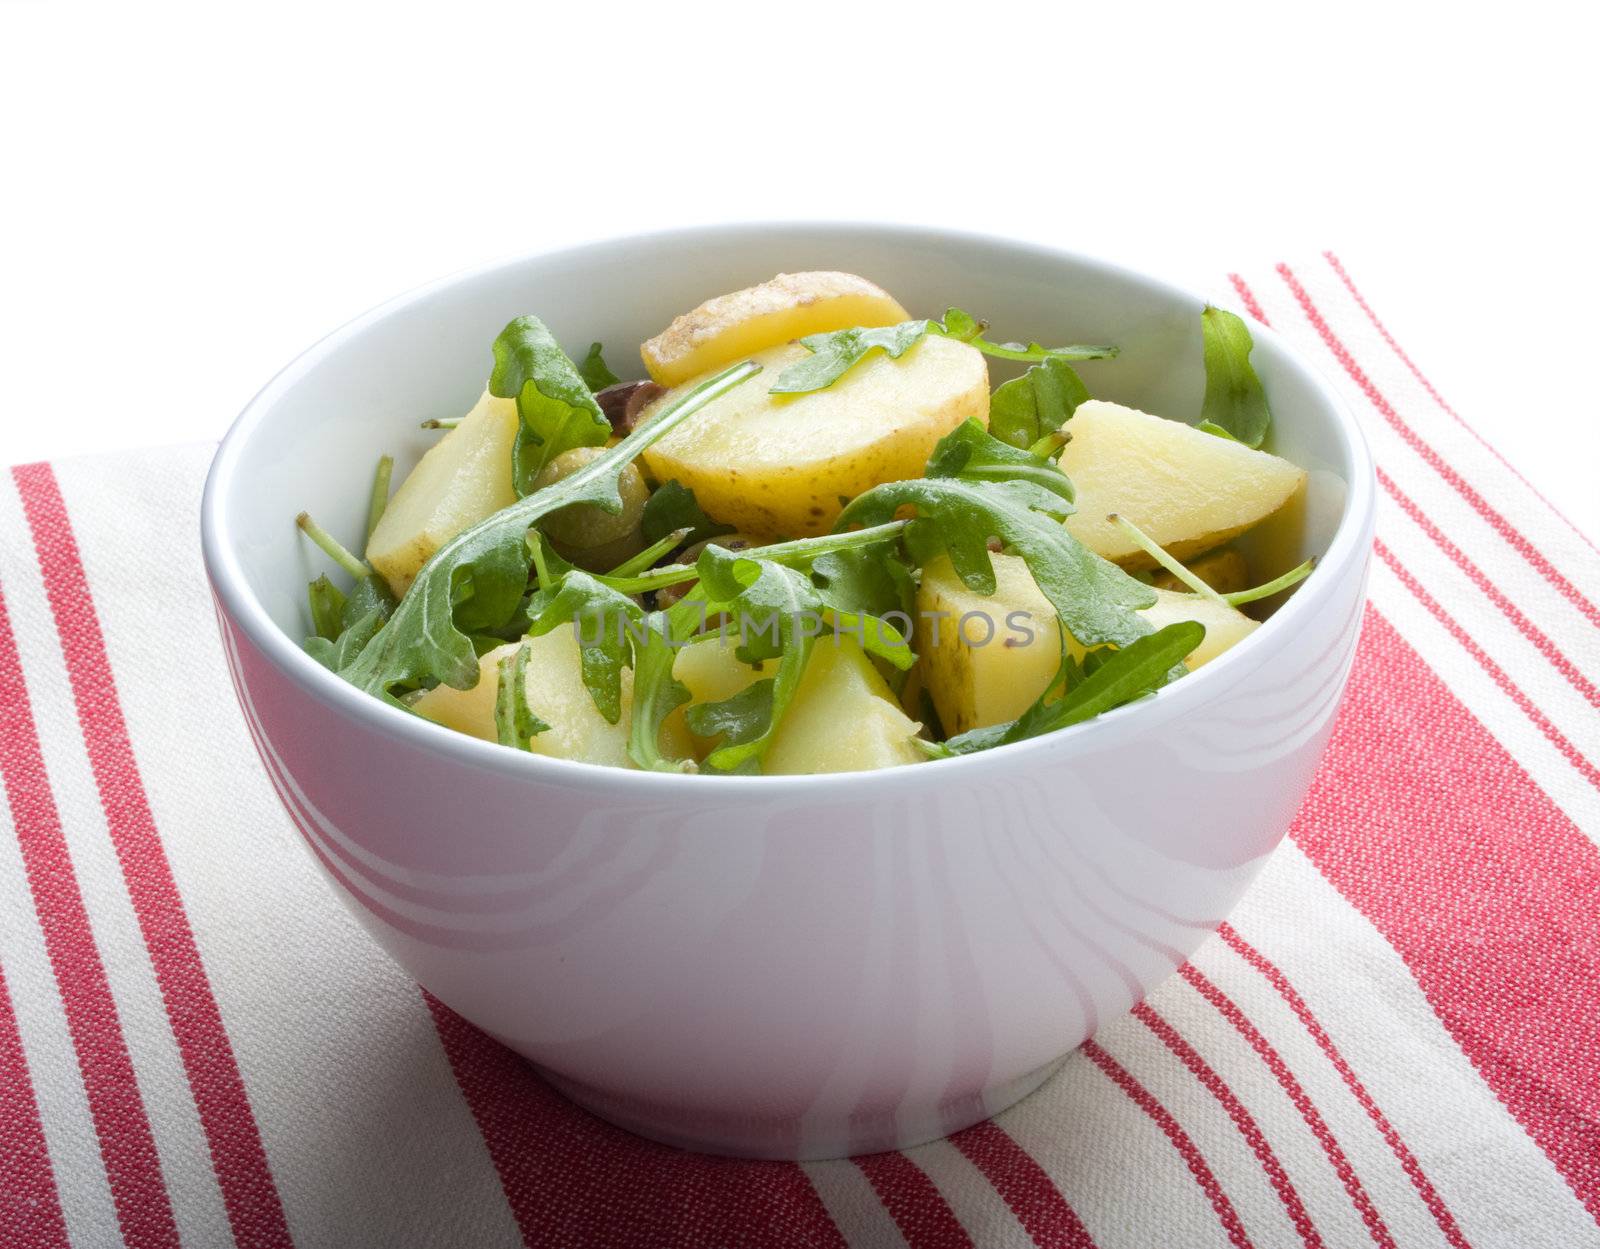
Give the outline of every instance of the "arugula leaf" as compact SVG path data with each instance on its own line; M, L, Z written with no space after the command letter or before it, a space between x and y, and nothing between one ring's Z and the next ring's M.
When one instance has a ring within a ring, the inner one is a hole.
M739 653L748 660L777 658L766 723L757 731L747 732L738 742L725 742L705 758L706 767L725 772L733 771L748 763L759 763L799 685L819 630L807 628L807 615L820 616L821 601L807 575L771 562L759 562L711 545L701 554L698 566L706 593L737 627L744 644Z
M392 456L385 454L380 457L375 469L373 481L369 495L369 503L365 534L366 540L370 543L371 537L388 505L391 479L394 461Z
M873 528L823 535L754 548L750 551L761 558L794 567L808 567L827 553L867 546L887 540L903 532L910 522L896 520ZM603 583L630 595L693 581L696 575L696 566L692 564L675 564L652 568L639 574L595 574Z
M924 475L930 478L957 478L964 481L1026 481L1056 496L1060 501L1050 513L1061 520L1074 511L1075 491L1071 481L1054 461L1001 441L984 428L977 420L970 418L938 442L928 461Z
M978 594L992 595L998 588L987 543L994 536L1024 559L1033 578L1073 637L1086 648L1109 643L1126 646L1151 629L1138 610L1155 604L1156 592L1084 547L1060 524L1061 497L1028 479L970 481L941 477L881 484L857 497L842 511L836 530L855 523L874 524L892 518L901 507L913 507L918 517L907 532L907 544L920 564L942 550L965 585Z
M308 588L309 609L315 636L328 641L335 641L344 630L342 618L346 597L325 574L312 581Z
M692 699L689 689L672 675L677 652L702 625L708 605L698 584L669 610L647 613L641 622L645 632L644 641L634 644L634 682L628 753L640 769L669 772L690 772L698 770L692 760L668 760L660 751L660 730L668 714Z
M617 484L621 469L648 446L717 397L759 372L759 366L749 361L722 371L673 402L657 418L561 481L521 499L452 538L431 557L385 625L341 675L364 691L390 700L393 688L432 679L459 689L471 689L477 679L477 664L468 631L488 632L504 625L522 604L532 557L526 539L529 528L542 517L573 503L589 503L615 515L623 507Z
M1297 584L1312 572L1316 564L1316 559L1308 559L1301 564L1265 584L1252 588L1221 595L1225 602L1232 606L1237 607L1269 597Z
M1205 627L1194 621L1178 621L1116 650L1091 651L1085 658L1084 673L1062 696L1050 701L1048 697L1067 676L1071 661L1064 657L1063 670L1040 698L1015 721L970 731L948 740L936 751L941 757L965 754L1053 732L1091 718L1159 689L1182 672L1182 660L1204 641Z
M722 746L745 746L757 740L774 724L773 701L776 682L771 678L760 678L725 700L690 706L685 715L690 731L704 738L721 738ZM750 758L746 763L753 772L755 760Z
M1146 534L1131 521L1117 513L1111 513L1106 520L1116 526L1141 550L1152 558L1158 566L1186 587L1191 592L1220 606L1227 606L1226 601L1210 584L1192 572Z
M1026 374L1000 385L991 396L989 432L998 439L1014 447L1029 448L1050 434L1061 429L1079 405L1090 398L1088 390L1078 375L1064 359L1053 356L1027 370Z
M373 570L366 562L356 556L319 524L307 512L303 511L296 516L296 525L309 538L334 562L353 578L360 579L370 576Z
M498 741L502 745L526 751L530 749L532 736L549 730L550 726L535 714L528 702L526 672L531 647L524 641L513 653L498 662L498 681L494 713Z
M1032 362L1051 360L1067 361L1114 357L1118 352L1117 347L1078 345L1049 348L1035 342L1028 344L991 342L982 335L987 326L959 309L950 308L942 320L918 319L886 327L857 327L806 336L798 341L814 354L787 367L770 387L770 394L803 393L825 389L874 350L883 350L892 358L898 358L930 332L966 342L984 354L1000 358Z
M671 478L655 490L645 504L641 520L642 534L646 542L654 543L673 531L686 528L691 531L686 541L691 544L735 531L733 527L711 520L701 508L692 490Z
M869 328L859 327L805 336L798 341L814 354L785 368L770 388L770 394L803 393L825 389L874 350L882 350L896 360L924 337L936 323L925 319L905 322L893 326Z
M493 396L516 399L521 420L513 448L513 485L519 496L531 494L537 473L554 457L574 447L603 445L611 435L611 426L580 373L539 318L529 315L512 320L493 343L494 365L487 388Z
M773 623L776 614L794 616L794 623L840 624L839 631L852 633L867 652L885 659L903 669L915 661L905 637L894 627L865 613L830 605L821 590L805 572L766 557L766 548L734 551L711 544L701 553L696 570L701 578L702 589L717 612L726 614L732 623L745 625L742 635L748 657L755 660L778 657L783 653L786 622ZM861 617L866 617L866 634L858 627Z
M609 578L625 580L651 569L662 559L685 544L693 532L689 527L672 531L620 564L606 571L604 575Z
M1249 360L1253 347L1253 341L1246 323L1233 313L1208 305L1201 315L1205 377L1205 390L1200 425L1209 432L1223 434L1253 448L1260 448L1271 423L1271 414L1263 388Z
M540 636L569 621L573 624L579 647L582 679L597 709L609 724L618 724L621 712L621 670L632 661L631 632L643 618L643 609L629 597L607 586L586 573L577 570L567 573L558 589L530 625L529 636Z
M855 635L865 649L883 648L865 635L865 630L881 631L891 616L899 620L908 631L916 619L916 583L914 570L901 556L900 542L893 539L824 553L812 562L812 579L827 610L825 614L836 633ZM910 668L891 663L883 672L896 696L903 690Z
M325 666L337 671L354 661L391 613L396 603L385 582L375 575L357 577L348 593L342 592L324 575L311 583L308 594L315 633L303 643L303 648Z
M383 614L377 609L371 609L343 628L335 641L319 635L308 638L303 644L303 649L324 666L338 672L363 652L384 623Z
M591 392L597 392L618 383L620 379L611 371L604 361L601 342L592 342L584 359L578 363L577 368L580 377Z
M720 706L704 715L726 720L725 739L705 760L705 767L718 772L755 772L799 686L819 634L826 623L855 636L867 652L879 655L901 669L915 661L906 639L877 617L831 609L807 573L760 557L760 551L734 552L711 544L701 553L696 568L700 581L693 591L666 613L654 613L644 620L651 630L642 647L635 647L635 717L643 696L656 726L636 726L629 752L641 766L662 766L653 734L671 709L688 699L688 691L671 677L671 646L689 640L711 611L725 618L719 634L736 632L742 644L736 654L748 662L776 659L768 691L727 708Z
M945 335L968 343L990 357L1029 362L1038 362L1053 358L1065 361L1078 361L1114 357L1120 353L1114 345L1073 345L1061 347L1044 347L1038 343L994 342L986 338L987 323L980 321L958 308L948 308L940 322L934 323Z
M915 586L911 568L898 556L899 542L893 538L868 545L824 552L811 562L812 579L822 603L835 612L881 617L898 612L909 620L915 616Z

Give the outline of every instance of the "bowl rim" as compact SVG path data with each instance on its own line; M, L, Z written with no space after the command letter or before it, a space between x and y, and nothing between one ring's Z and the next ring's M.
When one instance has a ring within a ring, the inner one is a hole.
M1350 467L1342 515L1315 571L1259 629L1197 672L1146 697L1065 729L985 751L907 767L793 776L734 776L625 769L517 751L440 726L359 691L315 660L278 627L252 589L230 541L225 505L242 466L245 446L276 404L311 368L364 330L440 291L539 260L647 242L664 243L799 232L995 249L1028 253L1046 262L1077 264L1165 297L1206 305L1211 301L1190 289L1093 254L1019 238L929 225L796 219L686 225L565 242L472 266L393 296L321 337L271 377L236 416L211 460L201 502L201 552L219 610L277 670L307 695L382 736L444 755L458 764L523 780L590 790L599 786L635 798L656 791L707 798L714 792L775 797L788 787L854 789L914 782L930 764L954 782L958 769L990 766L998 755L1020 763L1027 753L1061 753L1105 744L1115 727L1127 736L1143 730L1143 722L1178 718L1209 697L1232 672L1327 604L1348 565L1368 562L1376 492L1375 467L1364 433L1343 397L1323 373L1269 326L1252 323L1253 342L1277 354L1318 392L1333 415L1333 432Z

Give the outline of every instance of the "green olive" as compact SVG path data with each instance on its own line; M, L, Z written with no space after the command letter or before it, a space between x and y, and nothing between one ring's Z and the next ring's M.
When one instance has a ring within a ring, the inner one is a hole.
M631 463L620 472L618 489L622 502L622 511L614 516L591 504L575 504L552 513L541 521L541 527L559 551L576 562L588 563L575 557L582 553L592 552L597 556L617 550L626 551L616 562L620 562L642 548L642 544L625 549L638 541L642 515L650 493L638 468ZM579 447L564 452L547 463L535 479L535 491L560 481L604 453L604 447Z

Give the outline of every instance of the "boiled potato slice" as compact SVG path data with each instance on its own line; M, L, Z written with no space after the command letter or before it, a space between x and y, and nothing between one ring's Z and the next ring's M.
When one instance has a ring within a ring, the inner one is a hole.
M1186 563L1188 570L1220 594L1228 594L1246 589L1249 584L1248 564L1242 553L1230 547L1214 551ZM1163 568L1155 572L1152 583L1159 588L1180 592L1187 591L1188 586Z
M978 594L962 584L945 556L925 567L917 597L918 617L915 642L924 678L947 735L1016 719L1045 690L1059 668L1059 649L1055 611L1034 582L1020 556L992 555L998 589L992 597ZM1197 620L1207 628L1203 643L1184 661L1192 671L1246 637L1259 623L1231 608L1193 594L1157 590L1157 603L1143 612L1154 630L1181 620ZM1080 658L1084 650L1068 635L1069 652Z
M529 641L530 651L526 667L528 705L551 728L532 737L531 752L549 756L617 767L634 767L627 751L630 724L632 670L622 671L621 717L613 726L600 714L582 680L577 636L571 624L565 624ZM499 678L498 661L515 653L516 642L488 651L480 660L480 677L473 689L462 691L442 685L421 695L411 706L418 714L451 728L490 741L497 740L494 712ZM691 758L693 745L680 721L669 720L662 728L660 748L669 757Z
M450 538L516 501L512 481L512 447L519 423L515 400L492 397L486 390L470 413L427 451L391 498L367 545L367 558L397 597L403 595L427 560Z
M920 761L925 757L913 741L920 726L906 716L894 701L889 687L857 642L846 635L824 636L816 640L801 682L778 727L762 765L763 774L776 775L870 770ZM774 672L777 661L767 661L758 670L736 658L734 644L713 640L690 646L678 655L673 674L689 688L694 702L718 701L732 696L759 677ZM701 758L715 745L710 739L696 739Z
M829 532L846 500L881 482L919 477L937 440L970 417L987 422L989 391L985 358L970 345L932 334L895 359L876 351L824 390L799 395L772 395L768 390L782 369L809 354L803 346L787 343L755 354L764 371L711 403L644 452L646 465L658 480L676 479L691 489L708 515L750 534L799 538ZM648 420L677 393L668 391L641 419Z
M722 369L757 352L812 334L854 327L883 327L911 319L905 309L877 285L855 275L836 272L806 272L779 275L768 282L713 298L674 320L667 329L641 346L641 354L649 376L662 385L675 386L697 376Z
M1081 404L1066 427L1072 438L1061 453L1060 466L1077 487L1077 512L1066 520L1068 530L1092 550L1129 568L1152 567L1154 563L1107 515L1121 514L1178 559L1216 547L1277 511L1299 490L1307 474L1286 460L1189 426L1108 402L1092 401Z

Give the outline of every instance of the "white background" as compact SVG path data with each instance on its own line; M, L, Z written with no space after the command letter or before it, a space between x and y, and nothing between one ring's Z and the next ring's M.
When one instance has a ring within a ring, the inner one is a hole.
M737 4L508 6L171 8L0 2L0 462L219 436L252 392L305 345L386 296L462 267L567 241L670 224L762 217L889 218L1013 234L1109 256L1207 290L1225 270L1331 248L1341 253L1390 328L1454 406L1590 534L1600 534L1600 442L1592 365L1600 337L1594 160L1600 101L1592 37L1572 24L1577 5L1232 4L1132 5Z

